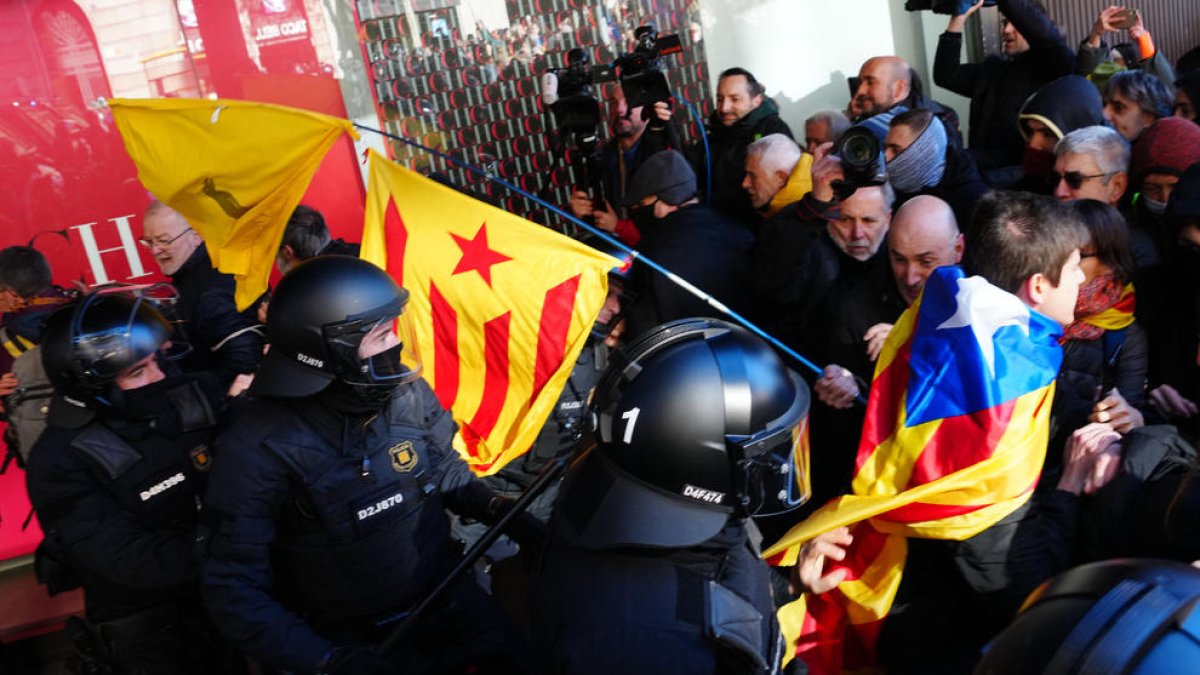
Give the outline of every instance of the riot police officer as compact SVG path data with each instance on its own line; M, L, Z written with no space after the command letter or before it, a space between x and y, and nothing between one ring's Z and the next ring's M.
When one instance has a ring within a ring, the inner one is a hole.
M27 469L28 492L46 536L35 559L39 576L54 592L82 584L93 641L86 660L88 672L188 674L234 672L237 666L222 661L223 652L216 647L199 600L199 563L193 553L200 500L210 467L221 397L215 377L181 374L162 358L172 327L148 301L119 293L95 293L59 310L48 319L41 348L44 367L55 388L48 425L32 449Z
M497 672L513 667L515 642L480 589L467 578L456 585L440 609L389 656L370 648L444 576L454 559L445 508L485 521L496 515L497 499L471 472L450 444L456 426L422 378L405 292L382 270L363 260L342 256L322 256L300 263L279 282L269 310L267 326L271 347L250 390L252 398L217 443L226 460L213 474L205 505L219 516L202 582L206 605L228 639L268 666L298 673Z
M807 496L807 387L765 344L739 327L714 319L687 319L662 325L616 355L596 389L598 444L570 469L558 500L534 601L534 641L543 673L772 673L778 668L783 648L771 595L769 572L758 551L759 534L749 516L798 508Z

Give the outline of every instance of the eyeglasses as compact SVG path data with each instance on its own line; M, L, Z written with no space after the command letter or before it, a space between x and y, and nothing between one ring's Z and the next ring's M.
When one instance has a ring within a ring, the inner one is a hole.
M1056 186L1060 181L1065 181L1068 187L1073 190L1079 190L1085 181L1098 178L1108 179L1113 174L1103 173L1091 175L1085 175L1075 171L1069 171L1061 174L1053 170L1049 175L1052 184Z
M164 240L165 239L158 239L156 240L143 238L138 240L140 244L151 250L156 247L167 248L173 244L176 241L192 230L192 228L188 227L179 234L172 238Z

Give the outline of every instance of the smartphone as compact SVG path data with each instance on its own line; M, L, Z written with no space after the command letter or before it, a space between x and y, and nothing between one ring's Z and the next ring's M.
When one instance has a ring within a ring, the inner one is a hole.
M1113 26L1118 29L1127 29L1135 25L1138 17L1138 11L1135 9L1126 9L1114 16Z

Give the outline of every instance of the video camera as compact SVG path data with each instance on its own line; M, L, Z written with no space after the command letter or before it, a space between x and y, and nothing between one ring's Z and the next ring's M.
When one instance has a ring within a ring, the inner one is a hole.
M881 144L873 132L861 126L855 126L847 130L835 148L834 155L840 157L845 179L833 181L832 186L838 199L843 200L849 197L860 187L883 185L887 181L886 164Z
M905 4L905 10L912 11L930 10L937 14L956 15L962 15L975 4L975 0L907 0ZM985 0L983 7L993 6L996 4L996 0Z
M602 119L600 105L592 86L597 83L619 81L630 109L670 99L671 95L662 66L661 57L683 51L678 34L659 37L656 28L648 24L635 30L635 45L632 52L623 54L609 64L592 66L587 52L579 47L569 50L566 56L566 67L547 70L540 78L542 103L553 113L558 130L567 137L574 149L572 155L577 177L598 202L606 202L599 166L598 130Z
M612 65L618 70L621 85L629 108L652 105L658 101L666 101L672 96L665 77L661 57L682 52L682 46L679 36L675 34L659 37L657 30L651 24L636 29L634 50L617 58Z

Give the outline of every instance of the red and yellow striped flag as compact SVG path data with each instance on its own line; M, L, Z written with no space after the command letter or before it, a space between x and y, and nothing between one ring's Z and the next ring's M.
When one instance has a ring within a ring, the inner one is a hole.
M298 109L244 101L195 99L113 99L108 102L127 151L136 166L141 183L159 200L182 215L204 240L214 266L237 280L235 298L239 311L246 308L265 292L287 221L304 194L327 151L343 132L358 137L349 121Z
M571 238L478 201L399 166L371 152L362 257L387 270L410 294L409 309L414 315L425 378L461 427L454 445L477 473L486 476L529 449L553 408L582 349L607 293L607 274L619 261Z
M1037 485L1045 455L1054 382L1062 357L1057 341L1062 327L978 277L966 278L959 268L940 268L930 277L920 298L898 319L878 360L850 494L829 503L791 530L764 554L774 563L794 565L801 544L820 534L849 524L854 538L846 559L826 571L844 567L848 576L837 588L823 595L807 597L780 610L781 628L815 675L873 668L876 641L902 578L909 537L962 541L990 527L1025 503Z

